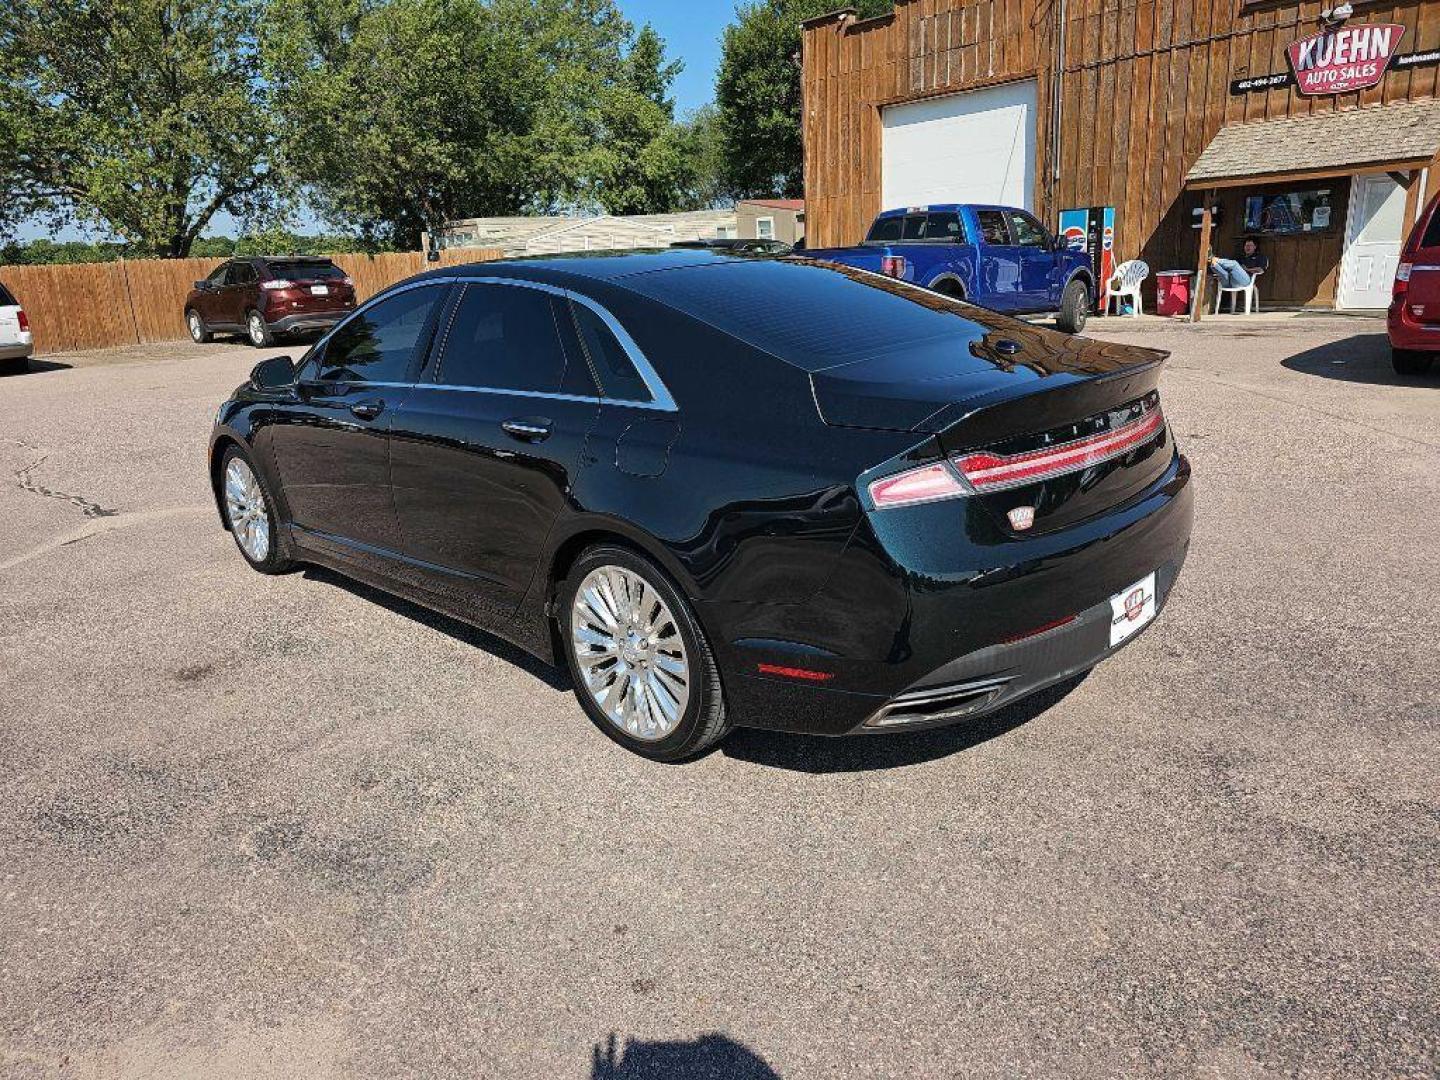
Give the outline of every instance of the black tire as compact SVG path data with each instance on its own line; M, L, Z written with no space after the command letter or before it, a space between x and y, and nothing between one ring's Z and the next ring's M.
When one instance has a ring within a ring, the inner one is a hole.
M1411 376L1425 374L1430 369L1433 359L1431 354L1411 350L1392 348L1392 366L1397 374Z
M1077 334L1083 331L1087 321L1091 305L1089 288L1083 281L1076 279L1068 283L1063 293L1059 313L1056 318L1056 327L1064 333Z
M279 523L273 500L262 475L250 457L240 447L232 445L226 451L222 459L218 480L220 500L224 509L225 522L242 556L253 569L264 574L281 574L293 570L296 564L284 554L280 540ZM264 558L256 559L243 543L232 519L232 506L226 488L231 462L238 459L249 470L255 481L262 499L269 536L268 548Z
M262 314L254 309L246 311L246 336L251 345L258 348L269 348L274 342L274 337Z
M188 329L193 341L198 344L209 344L213 339L213 335L200 314L193 309L187 309L185 315Z
M705 635L689 605L667 575L647 559L619 546L599 545L582 552L558 590L558 629L577 699L593 723L617 743L638 754L657 761L676 762L697 755L719 742L731 728L724 700L718 667ZM608 717L589 691L577 656L573 631L577 593L589 573L605 566L619 567L643 578L668 606L686 654L689 670L689 698L672 731L662 738L646 740L625 731Z

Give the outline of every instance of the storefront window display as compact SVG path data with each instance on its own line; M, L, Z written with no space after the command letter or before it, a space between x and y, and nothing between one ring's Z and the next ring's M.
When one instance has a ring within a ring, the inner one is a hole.
M1326 187L1273 194L1255 195L1246 198L1244 232L1252 234L1285 235L1328 231L1338 224L1331 201L1332 191Z

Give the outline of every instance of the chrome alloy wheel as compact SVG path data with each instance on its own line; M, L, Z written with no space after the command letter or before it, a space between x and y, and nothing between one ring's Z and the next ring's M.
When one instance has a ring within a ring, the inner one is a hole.
M658 591L639 574L619 566L605 565L590 572L579 585L570 619L573 648L586 693L613 724L633 737L648 741L663 739L673 731L684 714L689 697L691 673L676 619Z
M202 325L198 313L191 311L188 318L188 323L189 331L194 341L199 342L202 336Z
M253 562L262 563L269 556L271 541L271 528L266 504L258 481L248 463L240 457L233 457L226 467L224 492L228 519L231 530L242 549Z
M258 346L262 346L265 341L265 327L263 319L258 312L251 312L248 321L248 330L251 341Z

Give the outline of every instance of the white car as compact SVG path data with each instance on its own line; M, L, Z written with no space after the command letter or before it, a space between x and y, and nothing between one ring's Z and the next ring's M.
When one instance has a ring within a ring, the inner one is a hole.
M12 294L0 283L0 370L26 370L33 351L33 338L26 314Z

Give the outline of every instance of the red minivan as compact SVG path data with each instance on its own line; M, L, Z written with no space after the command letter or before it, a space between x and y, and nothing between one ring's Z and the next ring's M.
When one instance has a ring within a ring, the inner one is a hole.
M288 256L236 258L215 269L207 278L196 281L185 302L184 315L192 338L198 343L208 342L214 332L243 332L256 347L269 347L275 335L327 329L355 308L355 293L352 280L328 258Z
M1427 205L1408 236L1401 253L1388 314L1388 332L1394 369L1398 374L1417 375L1426 373L1440 349L1440 211L1440 192Z

